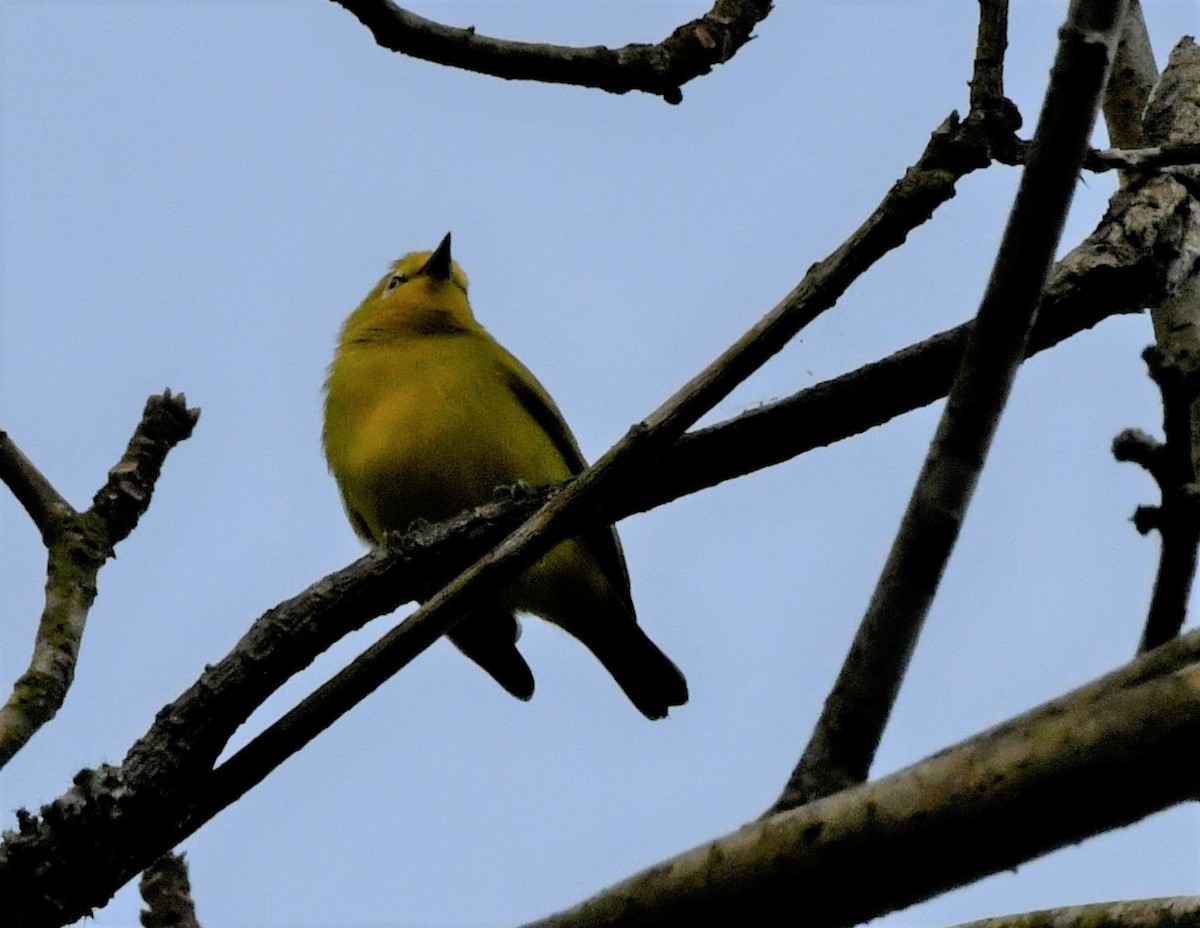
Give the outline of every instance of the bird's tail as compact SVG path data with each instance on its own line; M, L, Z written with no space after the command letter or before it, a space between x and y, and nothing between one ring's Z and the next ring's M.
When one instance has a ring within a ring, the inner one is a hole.
M671 707L685 704L688 699L687 683L683 675L671 660L663 653L634 621L620 622L605 622L603 633L598 635L592 628L583 636L571 630L600 661L633 704L648 718L653 720L666 717Z

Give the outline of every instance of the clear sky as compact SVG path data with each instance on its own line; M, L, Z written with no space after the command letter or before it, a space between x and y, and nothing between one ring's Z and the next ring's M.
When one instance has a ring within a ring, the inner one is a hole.
M556 396L589 458L594 458L772 306L866 216L952 108L965 109L976 3L782 1L734 61L686 87L681 107L645 96L499 81L385 53L354 18L333 3L0 3L0 425L81 509L122 452L147 395L170 385L204 410L195 436L170 455L150 512L104 572L67 706L0 777L0 822L63 793L78 768L119 759L161 708L228 649L257 614L361 554L319 453L321 386L338 326L395 257L452 233L479 318ZM933 406L865 435L621 523L640 622L688 676L692 701L664 722L646 722L577 642L532 619L521 642L538 682L532 703L517 702L443 641L186 843L200 919L205 925L510 925L563 907L653 862L742 825L774 800L801 749L873 587L939 412ZM1144 473L1111 460L1110 439L1128 425L1157 432L1161 413L1139 356L1152 334L1145 316L1112 320L1025 366L876 764L894 770L1128 660L1145 611L1158 550L1127 519L1157 492ZM1000 166L961 182L958 196L717 411L725 416L833 376L968 318L976 309L1019 173ZM1051 905L1200 891L1198 813L1178 809L887 919L888 926L933 925ZM420 13L496 35L573 44L656 41L708 3L414 3ZM0 687L24 669L42 594L44 551L26 515L2 492ZM1066 2L1014 2L1007 85L1032 131ZM384 619L328 655L251 721L260 728L392 625ZM1160 65L1177 39L1200 25L1191 0L1149 0L1146 13ZM1093 227L1115 182L1107 175L1081 184L1063 241L1070 248ZM95 917L98 926L134 926L140 901L131 885Z

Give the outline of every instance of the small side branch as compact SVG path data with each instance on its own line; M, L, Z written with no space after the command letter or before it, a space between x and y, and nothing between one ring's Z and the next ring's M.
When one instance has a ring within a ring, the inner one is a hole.
M1146 148L1117 148L1091 151L1085 159L1084 168L1097 173L1115 170L1126 172L1148 171L1181 166L1194 166L1200 164L1200 144L1192 141Z
M753 28L770 14L771 0L718 0L707 14L680 26L659 44L630 44L614 50L603 46L571 47L499 39L478 34L473 27L455 28L417 16L387 0L335 0L365 24L381 47L420 59L506 79L571 84L621 94L636 90L659 96L669 103L678 104L682 99L681 86L731 59L752 37Z
M1200 542L1200 491L1193 462L1191 411L1200 395L1200 385L1177 365L1168 360L1161 350L1151 347L1143 353L1151 376L1162 394L1164 442L1159 442L1138 430L1126 430L1113 441L1113 453L1118 460L1138 463L1153 477L1160 489L1161 503L1158 507L1140 506L1134 518L1135 527L1143 534L1157 529L1162 541L1160 559L1153 593L1138 653L1155 648L1177 636L1185 620L1197 562L1197 546Z
M97 574L118 543L129 535L148 506L165 456L176 443L189 437L200 410L188 409L184 397L165 394L151 397L127 449L86 512L77 514L6 437L0 438L0 472L40 529L48 549L46 596L29 668L15 683L12 694L0 711L0 767L4 766L61 707L72 682L88 613L95 598Z
M987 112L999 110L1005 103L1003 77L1004 59L1007 48L1008 0L979 0L980 11L973 74L970 84L970 111L975 112Z
M150 867L145 870L139 885L139 891L147 906L139 915L142 928L201 928L195 913L185 855L168 852L161 857Z

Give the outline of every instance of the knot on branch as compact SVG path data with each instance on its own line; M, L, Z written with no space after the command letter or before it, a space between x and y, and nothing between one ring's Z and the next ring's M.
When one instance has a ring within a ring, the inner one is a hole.
M1194 520L1196 475L1192 445L1192 407L1200 397L1200 376L1184 369L1182 365L1156 347L1149 347L1143 353L1149 375L1158 387L1162 396L1164 441L1159 441L1141 430L1133 428L1124 430L1114 439L1112 449L1116 460L1135 463L1146 470L1159 486L1162 502L1160 509L1179 510L1180 515ZM1163 515L1152 517L1148 511L1156 507L1140 507L1134 518L1140 532L1162 527Z

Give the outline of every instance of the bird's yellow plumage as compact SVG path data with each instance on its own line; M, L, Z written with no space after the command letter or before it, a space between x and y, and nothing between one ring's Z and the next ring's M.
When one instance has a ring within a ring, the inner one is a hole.
M379 545L387 531L405 531L415 520L439 521L490 499L496 488L523 481L535 487L559 482L582 470L586 464L559 410L532 374L477 323L468 304L466 275L451 258L449 234L434 252L415 252L399 260L345 322L327 381L323 439L326 456L355 530L367 541ZM624 561L615 530L606 527L560 544L449 633L452 641L514 695L527 700L534 690L532 674L515 646L519 631L513 612L532 612L569 631L595 654L634 703L649 718L659 718L688 699L684 677L637 625Z

